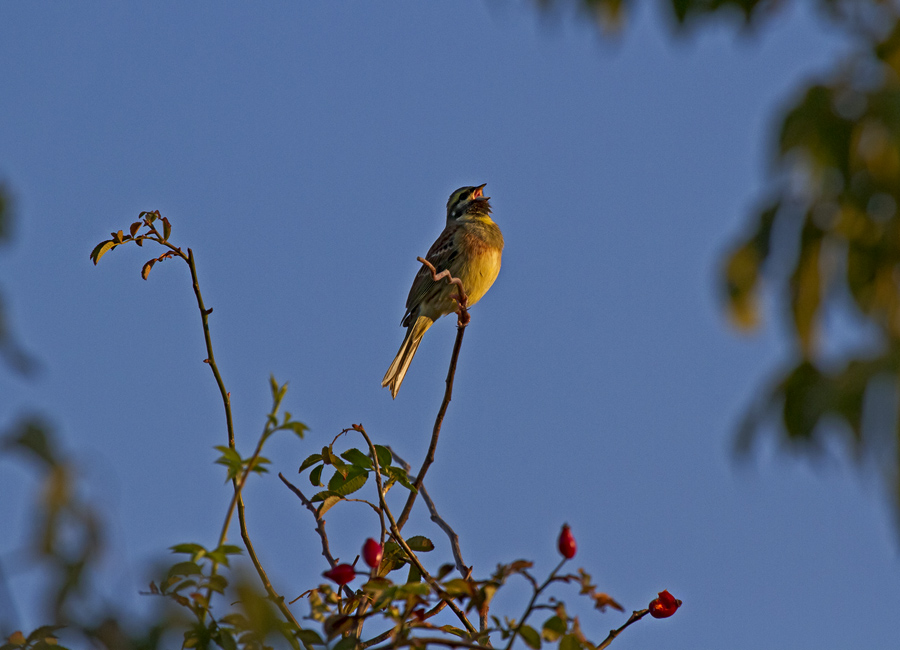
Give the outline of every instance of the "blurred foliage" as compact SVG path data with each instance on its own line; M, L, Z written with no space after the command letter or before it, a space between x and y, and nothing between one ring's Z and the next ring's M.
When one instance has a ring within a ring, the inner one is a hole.
M900 424L897 394L900 382L900 104L900 8L896 3L858 1L849 9L850 3L824 2L833 13L844 17L843 27L855 36L856 49L824 78L799 91L781 120L766 200L743 239L734 246L724 265L724 282L730 314L738 327L751 328L760 321L760 294L764 281L781 292L793 343L793 361L768 383L745 419L738 438L738 448L745 451L756 436L777 422L790 449L818 455L833 434L843 439L852 457L880 467L896 505L900 509Z
M93 578L103 551L103 527L99 515L79 491L76 464L61 451L49 426L40 417L25 417L11 427L0 440L0 451L6 457L21 457L34 464L39 478L39 489L35 505L29 509L32 527L30 544L21 554L29 559L27 566L40 572L44 586L43 618L53 621L28 633L9 629L0 629L6 640L0 650L64 648L58 635L64 629L78 633L68 639L83 644L86 639L98 647L147 649L155 648L164 625L159 623L132 637L122 627L122 613L104 603L96 590ZM0 620L0 627L13 625L12 612L7 612Z
M759 325L763 280L781 297L794 347L792 358L759 392L738 432L736 449L745 453L759 433L775 427L788 449L818 457L835 434L854 459L879 467L900 516L900 418L898 412L900 381L900 107L900 4L892 0L806 0L853 48L822 78L795 89L794 98L779 118L766 192L743 238L734 245L725 261L722 278L728 313L736 326L747 331ZM760 30L788 6L802 0L672 0L660 2L679 34L717 17L735 19L746 28ZM576 4L596 19L604 34L621 29L637 0L574 0ZM536 0L544 8L565 4L564 0Z
M5 303L0 294L0 356L9 368L21 375L27 375L35 371L35 362L17 343L9 325ZM0 245L8 243L12 238L13 215L11 194L6 186L0 183Z

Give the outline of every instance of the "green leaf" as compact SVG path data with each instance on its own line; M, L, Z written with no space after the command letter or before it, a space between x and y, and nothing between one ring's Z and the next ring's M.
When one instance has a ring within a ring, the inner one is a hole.
M237 644L230 632L226 629L220 627L216 636L215 637L215 642L224 650L237 650Z
M318 516L321 517L338 502L344 498L340 496L329 496L324 499L318 510Z
M559 650L581 650L582 647L580 642L577 637L573 634L567 634L562 637L559 643Z
M195 587L198 583L198 581L193 579L187 579L179 582L173 586L168 584L167 592L172 593L177 593L186 589ZM177 580L177 576L172 577Z
M359 640L355 637L351 635L340 640L337 644L333 646L332 650L353 650L357 647Z
M383 547L383 558L381 566L379 569L379 575L385 575L391 571L399 569L407 561L405 553L396 542L387 540Z
M372 469L373 465L371 459L366 454L362 453L359 449L351 448L341 454L341 456L353 465L367 469Z
M431 540L423 536L415 536L406 540L408 545L413 551L422 552L431 552L435 547Z
M311 466L317 463L322 461L322 454L312 454L305 459L299 468L299 472L302 473L306 469Z
M542 636L546 641L551 642L555 641L565 634L567 628L566 623L558 616L555 615L546 620L542 628Z
M227 446L218 445L214 448L223 453L214 463L221 464L228 468L227 479L234 479L241 473L242 469L243 460L235 450Z
M217 549L209 552L208 557L217 563L221 564L225 566L230 566L228 555L220 549Z
M422 579L422 575L418 569L414 564L410 563L408 575L407 579L407 583L419 583Z
M321 479L321 475L325 465L320 465L313 469L309 476L309 480L311 484L315 487L322 487Z
M218 593L223 593L226 588L228 584L228 580L223 575L217 574L212 576L208 579L207 583L212 590Z
M795 328L804 355L808 358L812 357L816 347L816 322L822 295L825 291L824 280L820 272L820 254L822 247L822 232L812 221L812 216L808 215L802 231L800 256L790 280L791 304Z
M221 622L236 628L243 629L247 629L250 627L250 623L244 615L238 612L234 612L222 616L219 620Z
M392 459L392 455L390 451L387 447L380 445L375 445L376 453L379 465L383 469L385 469L391 465Z
M271 464L271 461L267 458L262 456L258 456L252 463L251 471L261 474L266 473L269 471L264 465Z
M338 496L328 490L324 490L317 493L310 498L310 502L318 502L323 501L327 498L331 496Z
M345 478L336 472L329 481L328 488L331 492L344 496L354 493L363 487L367 481L369 473L365 470L356 466L351 466Z
M323 447L322 453L323 461L327 464L334 466L337 471L342 475L346 477L349 467L349 466L345 463L336 455L330 447Z
M297 638L308 648L312 645L316 645L321 646L326 644L321 637L316 631L309 629L300 629L295 632Z
M66 626L60 625L45 625L37 628L30 633L27 638L27 642L30 643L48 638L49 637L55 637L55 631L62 629Z
M90 257L93 261L94 265L97 265L101 257L107 252L118 245L112 240L107 240L100 243L94 248L90 254Z
M393 479L398 482L410 491L415 492L417 491L414 486L409 480L407 472L401 468L392 466L386 468L386 473Z
M235 545L224 544L217 549L218 550L228 555L238 555L243 553L243 548Z
M199 554L201 557L206 554L206 549L201 545L194 543L182 543L170 547L170 550L174 553L180 553L192 555Z
M472 585L467 581L461 578L456 578L443 583L443 588L451 597L458 597L471 596L473 592Z
M37 420L27 419L16 424L16 431L5 438L2 445L3 449L11 449L19 447L34 454L49 465L54 466L58 464L54 450L54 445L47 426Z
M270 374L269 380L270 386L270 390L273 400L277 399L280 391L280 387L275 379L273 374Z
M405 598L411 596L419 596L424 597L430 595L430 587L427 583L419 582L413 582L397 586L396 593L396 598Z
M303 423L298 421L289 421L282 425L279 429L284 429L292 431L301 439L304 437L304 433L309 430L309 427Z
M439 629L447 633L452 634L460 638L467 639L469 638L468 632L460 628L449 625L443 625Z
M525 643L531 648L535 650L539 650L541 647L541 637L534 628L528 625L522 625L519 630L519 634Z
M202 570L195 562L181 562L175 564L168 569L167 577L194 575L202 575Z

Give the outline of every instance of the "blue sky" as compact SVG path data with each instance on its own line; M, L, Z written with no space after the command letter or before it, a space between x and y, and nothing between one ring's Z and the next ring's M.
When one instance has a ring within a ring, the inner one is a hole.
M530 3L509 2L269 4L253 6L5 3L0 13L0 173L15 193L18 218L15 246L0 261L4 298L22 342L42 359L43 370L33 382L0 374L4 427L23 411L44 411L83 466L85 484L112 524L108 597L146 607L137 593L151 578L146 567L179 541L214 543L230 494L212 446L225 443L224 419L209 369L186 267L170 260L140 280L148 249L118 248L94 268L87 257L94 244L133 221L141 210L160 210L173 223L173 241L195 251L219 364L232 397L240 448L248 454L265 422L269 374L291 383L285 407L312 428L305 441L273 440L268 455L287 476L345 427L358 422L417 466L426 451L455 333L451 318L429 331L395 402L379 383L402 338L399 323L417 262L443 227L446 198L458 186L484 183L507 242L500 279L472 313L442 439L427 484L442 513L460 534L465 559L484 577L500 562L531 557L539 573L553 568L558 527L568 521L579 541L578 563L627 608L640 608L665 587L686 603L673 619L641 622L616 641L617 648L796 648L895 647L900 628L893 603L900 584L895 533L879 480L840 460L813 466L764 442L750 463L737 463L730 451L736 424L760 383L786 359L781 314L770 305L766 328L748 339L729 329L716 293L719 263L765 186L774 117L797 85L825 71L849 45L819 17L793 8L755 34L717 23L680 38L649 6L639 9L618 39L602 40L590 22L568 11L541 17ZM272 473L246 488L251 534L280 591L290 599L317 582L324 565L309 516ZM0 516L24 536L34 478L7 460L0 475ZM349 503L327 516L336 553L350 559L378 526L372 515ZM600 639L625 617L576 608L574 590L565 593L590 637ZM419 511L407 528L437 541L434 567L450 557L444 539ZM524 588L497 600L498 613L517 617L527 598ZM13 534L0 547L6 565L23 540ZM33 584L23 572L11 584L27 594ZM22 602L23 628L40 622Z

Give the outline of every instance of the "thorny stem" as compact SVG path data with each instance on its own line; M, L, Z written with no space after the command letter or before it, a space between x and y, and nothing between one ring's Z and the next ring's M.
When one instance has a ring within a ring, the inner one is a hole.
M380 544L383 547L386 535L386 530L384 514L388 507L384 497L384 492L381 471L376 450L371 440L367 434L362 424L352 425L351 428L359 433L363 436L369 447L370 453L372 459L375 476L380 507L378 511L381 528ZM357 615L359 618L356 628L355 636L358 640L362 634L362 630L364 621L362 617L368 606L368 602L362 601L357 610ZM373 578L378 567L376 566L371 568L371 574Z
M226 389L225 385L216 363L213 350L209 325L209 314L213 311L205 308L199 285L194 256L191 248L188 248L187 261L190 269L193 289L196 297L202 320L202 324L207 353L206 363L210 366L220 392L225 411L228 440L229 448L235 449L235 439L230 398L230 394Z
M540 595L555 579L557 573L568 560L567 558L563 558L550 574L546 580L540 586L535 588L532 596L521 619L513 631L505 650L510 650L523 625L524 625L528 617L534 609L535 602Z
M322 554L326 559L332 568L338 564L331 553L327 534L324 527L325 521L319 516L316 508L303 493L300 489L295 486L280 472L279 477L282 481L301 501L306 508L312 513L317 524L317 530L322 542Z
M434 280L445 279L452 284L457 285L458 293L454 298L458 304L458 318L457 333L447 377L443 400L434 424L432 436L427 455L414 483L415 490L411 491L406 503L397 521L398 530L401 530L407 521L426 473L434 461L437 444L443 420L452 396L452 390L458 358L466 326L469 321L469 315L467 309L467 297L463 289L461 281L457 278L453 278L446 270L438 274L429 262L421 258L416 258L431 271Z
M331 552L326 530L325 529L325 521L319 514L317 509L298 487L294 485L281 473L277 474L281 480L301 501L306 508L312 513L317 525L316 529L321 539L322 550L322 554L328 562L331 568L334 568L338 563ZM344 589L348 597L353 595L351 589L344 584Z
M178 254L189 266L193 288L201 317L207 356L205 362L210 366L221 395L225 412L229 448L235 449L235 439L230 397L215 360L212 344L208 318L212 310L205 307L199 284L193 251L188 247L186 256L181 249L160 238L160 242ZM237 504L241 534L251 560L269 597L276 605L287 621L297 629L301 627L284 602L284 598L274 590L253 548L247 529L241 492L247 472L240 481L236 478L232 481L234 493L220 538L219 547L224 543L235 503ZM214 576L217 569L217 563L213 562L211 572ZM208 609L209 594L206 601ZM258 456L260 449L253 456Z
M616 637L630 625L638 621L649 613L649 609L640 610L634 611L627 621L617 629L611 630L607 638L600 644L596 646L596 650L603 650L609 646Z
M447 535L451 545L451 549L457 569L463 578L468 579L471 575L472 571L472 567L466 566L463 560L458 535L455 531L438 513L435 505L423 483L419 488L419 490L431 516L431 520L443 530ZM410 467L408 463L395 452L392 448L388 447L394 459L409 473Z

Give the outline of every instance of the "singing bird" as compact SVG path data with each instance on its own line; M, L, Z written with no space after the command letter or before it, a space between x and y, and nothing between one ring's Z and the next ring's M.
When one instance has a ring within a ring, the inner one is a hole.
M490 217L491 208L483 191L485 184L475 187L462 187L451 194L447 204L447 223L444 230L428 251L426 258L435 268L438 273L446 269L455 277L460 279L467 295L469 307L477 303L493 284L499 273L504 242L500 229ZM382 380L382 386L390 387L392 398L396 397L406 373L424 334L438 318L456 311L457 305L451 296L456 293L457 287L444 280L434 282L430 270L423 266L416 275L406 302L406 312L400 324L408 329L398 352Z

